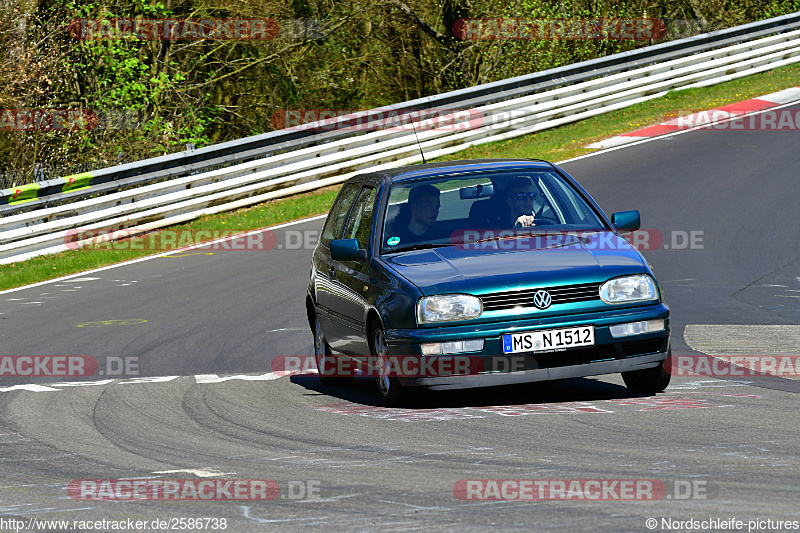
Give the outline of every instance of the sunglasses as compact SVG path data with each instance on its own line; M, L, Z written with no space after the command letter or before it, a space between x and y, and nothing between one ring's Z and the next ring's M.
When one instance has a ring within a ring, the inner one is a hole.
M534 199L538 196L538 192L518 192L511 195L514 197L521 200L529 198L530 199Z

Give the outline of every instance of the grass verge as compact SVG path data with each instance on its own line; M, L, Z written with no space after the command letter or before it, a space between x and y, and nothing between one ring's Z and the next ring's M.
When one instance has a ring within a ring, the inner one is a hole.
M800 64L795 64L710 87L669 92L666 96L575 123L514 139L472 147L458 153L436 159L440 161L481 158L534 158L556 161L564 160L595 151L584 147L593 142L663 121L684 114L714 108L800 85ZM238 232L265 227L324 213L329 210L339 188L335 186L283 199L275 200L240 210L204 217L176 227L182 230L227 230ZM75 250L0 266L0 290L7 289L154 254L160 251L130 250Z

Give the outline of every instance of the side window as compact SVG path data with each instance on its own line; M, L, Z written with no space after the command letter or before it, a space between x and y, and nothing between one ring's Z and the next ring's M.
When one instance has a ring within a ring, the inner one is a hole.
M330 240L339 238L345 223L347 214L359 189L359 184L349 184L343 191L329 213L321 235L321 241L327 244Z
M551 178L547 182L552 185L554 191L562 200L567 216L565 222L573 224L589 224L603 226L603 223L591 209L590 207L569 184L558 179Z
M368 248L370 243L369 240L377 194L377 189L371 187L362 189L349 218L346 225L343 238L347 239L356 238L362 248Z

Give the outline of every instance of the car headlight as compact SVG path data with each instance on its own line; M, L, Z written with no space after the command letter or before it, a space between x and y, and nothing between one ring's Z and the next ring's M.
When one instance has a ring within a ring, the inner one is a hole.
M465 294L453 294L449 295L440 295L425 297L418 302L417 309L417 315L418 323L441 322L448 321L465 320L477 317L481 314L483 310L482 301L478 297Z
M600 296L603 302L611 304L637 302L657 299L658 295L654 281L649 275L636 275L612 279L604 283L600 288Z

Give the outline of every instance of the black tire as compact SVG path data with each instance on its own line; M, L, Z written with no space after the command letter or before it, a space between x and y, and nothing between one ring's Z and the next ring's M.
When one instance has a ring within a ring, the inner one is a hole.
M407 389L400 384L398 378L390 375L389 371L390 367L388 356L388 347L386 343L384 330L379 326L374 326L370 335L372 354L378 361L378 368L376 368L376 386L378 394L382 404L389 407L401 406L405 404L408 398Z
M335 386L344 385L352 381L352 377L348 376L335 376L325 375L323 368L324 364L328 369L332 363L335 369L335 358L322 330L319 320L316 314L314 316L314 329L312 332L314 336L314 350L315 360L319 373L319 377L320 381L323 386ZM329 360L326 364L324 359Z
M666 369L666 364L672 361L670 360L671 351L666 360L661 362L657 367L621 373L624 383L631 392L638 393L653 394L663 392L670 383L671 375Z

